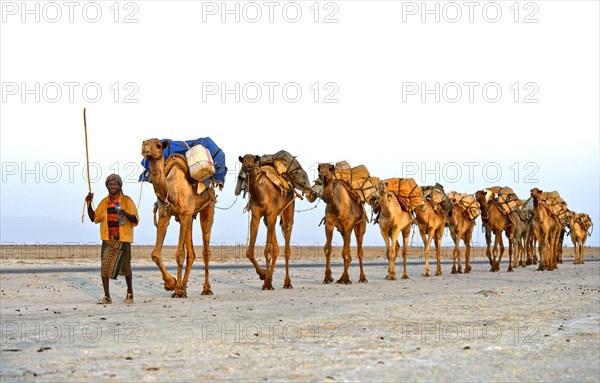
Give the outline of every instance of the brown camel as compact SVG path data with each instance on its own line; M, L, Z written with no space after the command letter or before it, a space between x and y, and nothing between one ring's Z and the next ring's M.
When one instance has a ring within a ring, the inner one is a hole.
M550 207L542 201L542 191L536 187L531 190L531 196L534 202L534 214L532 222L532 226L538 243L538 249L540 260L538 270L554 270L557 266L557 256L556 247L558 243L558 237L560 233L561 225L560 221L554 215Z
M585 243L587 239L588 235L588 231L584 227L581 221L576 218L576 214L572 212L569 212L569 221L568 225L570 232L571 239L574 247L574 255L575 257L574 264L584 264L584 257Z
M280 224L282 228L285 242L284 254L286 265L286 275L283 288L289 289L293 288L289 274L290 240L294 221L295 193L292 186L282 191L276 186L259 166L259 156L247 154L239 159L247 174L249 198L249 210L251 214L250 233L249 244L246 253L247 258L252 262L260 279L264 281L262 290L273 290L272 281L279 250L275 228L278 216L280 218ZM255 245L261 217L267 227L266 242L264 252L266 263L266 271L260 267L254 256Z
M526 260L525 265L536 265L538 262L536 249L537 245L537 241L533 229L532 223L534 210L533 205L533 199L529 198L525 206L525 210L530 216L528 225L527 226L525 235L524 233L525 240L525 244Z
M507 238L509 247L509 263L507 272L513 272L512 262L513 242L513 235L514 227L509 216L504 214L493 197L493 192L484 189L476 192L476 198L480 205L481 209L481 217L483 225L486 231L486 256L488 257L491 267L490 272L499 272L501 262L504 252L504 245L502 239L502 231ZM494 233L494 244L493 251L490 249L491 245L491 237Z
M406 262L408 243L412 220L410 213L403 211L395 193L386 191L385 181L380 181L376 189L378 198L374 205L379 204L380 213L379 220L380 231L386 246L386 256L388 260L388 272L386 278L388 280L396 280L395 264L399 249L398 239L401 232L403 240L403 248L402 252L403 260L403 272L402 279L408 279L409 277L406 268Z
M527 234L533 212L528 210L527 206L527 201L520 200L519 206L517 210L511 213L511 218L515 224L515 228L513 232L513 244L515 248L514 264L513 265L515 268L520 266L524 268L527 264L526 259L526 254Z
M430 246L433 239L436 250L436 254L437 266L435 276L442 276L441 263L441 243L447 218L441 204L435 202L429 198L424 198L425 203L416 207L414 211L416 223L419 228L419 232L425 246L425 267L423 277L430 277L430 271L429 264ZM422 190L426 190L426 186Z
M450 215L448 218L450 233L455 245L453 252L453 265L451 274L462 273L461 258L461 253L459 245L461 240L462 240L466 247L465 254L465 273L471 272L470 259L471 240L476 221L470 218L466 209L459 203L453 201L453 207ZM458 260L458 267L455 266Z
M343 245L342 256L344 263L344 271L337 283L351 284L348 272L351 261L350 245L352 231L354 231L357 243L357 251L360 267L360 273L359 282L367 282L363 268L363 251L362 247L363 237L365 233L367 220L362 203L358 200L358 196L352 196L351 187L344 181L336 178L334 165L327 163L318 164L319 177L322 183L322 198L326 204L325 215L325 225L326 243L324 249L326 260L326 267L324 283L329 283L333 281L330 265L330 257L332 250L332 244L333 228L337 229L343 237Z
M533 228L531 220L527 228L526 237L526 252L527 254L526 265L534 265L538 264L537 254L536 250L537 244L537 240Z
M212 188L206 188L201 194L197 194L197 181L188 177L188 168L186 160L182 155L174 154L164 160L163 147L164 143L157 139L144 140L142 147L142 154L146 160L150 161L150 169L151 179L155 193L158 197L155 207L155 215L158 210L157 234L155 247L152 252L152 259L160 269L164 282L164 286L167 291L174 291L172 297L187 297L187 283L195 258L192 237L192 224L196 214L200 213L200 223L202 232L205 278L202 295L213 295L209 281L210 237L214 218L215 198ZM177 273L177 279L173 278L166 269L162 260L161 252L171 215L180 223L180 230L178 243L176 251ZM184 261L186 262L185 274L182 278L182 269ZM188 257L184 259L186 251Z
M569 218L566 213L559 219L560 225L559 232L557 237L556 252L557 262L561 265L563 262L563 250L564 238L567 232L567 228L569 224Z

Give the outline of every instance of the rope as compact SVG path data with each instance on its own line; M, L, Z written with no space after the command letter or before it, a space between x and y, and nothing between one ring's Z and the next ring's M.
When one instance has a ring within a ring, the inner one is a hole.
M247 233L246 248L248 248L250 239L251 214L251 209L249 208L247 209L248 215L248 228Z
M228 210L232 208L235 204L236 203L239 196L236 196L235 200L233 202L230 206L226 208L222 208L217 206L214 206L218 209L223 210Z
M84 201L82 213L82 223L84 223L85 217L85 213L87 205L85 199L84 200ZM93 207L93 202L91 205L93 210L95 210L94 205Z
M83 208L82 213L81 220L82 218L82 223L84 223L85 215L86 205L86 201L84 200Z
M310 211L316 209L321 201L321 199L319 198L316 204L312 207L307 209L301 210L295 210L296 213L300 213Z
M143 181L141 181L140 184L140 189L138 203L136 207L136 209L140 210L139 209L139 207L141 203L142 194L143 186Z

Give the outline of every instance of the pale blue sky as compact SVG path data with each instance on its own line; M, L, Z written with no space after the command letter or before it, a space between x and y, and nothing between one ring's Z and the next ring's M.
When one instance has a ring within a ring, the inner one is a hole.
M352 165L365 164L375 177L415 177L420 185L441 182L448 191L470 192L497 184L510 186L524 199L532 187L559 191L572 210L588 212L596 224L600 223L599 158L599 3L586 1L531 2L514 7L514 2L483 3L471 10L460 3L429 2L431 13L423 12L421 2L359 1L320 3L316 8L313 2L279 2L272 10L261 2L228 2L232 14L223 12L220 2L139 2L114 8L111 2L73 8L70 22L69 8L30 3L29 14L19 3L3 2L3 20L0 26L1 126L1 243L98 243L98 226L80 219L87 190L82 110L87 107L89 144L95 202L107 194L103 179L115 170L125 178L124 190L137 204L141 189L140 223L134 235L137 244L154 244L155 232L152 222L153 191L149 184L138 184L141 141L154 137L181 140L209 136L226 152L229 171L225 189L218 195L220 208L232 205L239 154L271 154L283 148L295 155L313 180L316 163L346 160ZM247 202L240 197L230 210L217 210L212 239L215 244L246 243L248 219L241 211ZM317 227L325 209L322 201L316 209L296 215L292 241L304 245L324 242L324 227ZM369 224L365 244L383 245L378 228ZM176 244L178 224L172 221L166 244ZM598 247L600 229L587 242ZM199 225L196 221L194 242L201 244ZM313 207L308 202L297 202L297 210Z

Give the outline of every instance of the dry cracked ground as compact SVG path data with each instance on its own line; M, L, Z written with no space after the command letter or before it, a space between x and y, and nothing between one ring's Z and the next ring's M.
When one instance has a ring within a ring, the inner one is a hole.
M248 263L214 263L210 279L215 296L200 296L204 273L199 261L190 278L187 299L174 299L163 289L160 274L151 262L134 263L135 305L124 305L125 287L123 278L112 283L113 305L96 305L102 293L96 264L77 264L61 259L41 265L17 261L3 261L0 277L1 295L0 381L304 381L553 381L600 382L600 262L593 256L583 265L573 265L570 257L553 272L538 272L533 265L507 274L505 262L500 273L489 273L489 265L478 257L470 274L450 275L451 264L443 262L443 276L422 278L423 262L411 258L408 268L410 280L385 281L387 266L380 258L367 260L365 268L368 283L358 284L358 263L355 259L350 268L351 285L323 284L324 266L322 262L296 262L291 269L293 290L282 289L284 274L282 259L275 272L274 291L261 291L261 281ZM341 276L342 266L338 259L333 264L334 278Z

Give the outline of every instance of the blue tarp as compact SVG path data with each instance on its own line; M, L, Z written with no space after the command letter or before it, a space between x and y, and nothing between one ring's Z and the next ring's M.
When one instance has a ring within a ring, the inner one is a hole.
M199 144L208 149L215 163L215 174L212 178L216 182L224 185L227 171L225 154L210 137L205 137L194 140L178 141L174 141L170 139L162 139L161 142L168 141L168 145L163 150L165 160L172 154L178 153L185 156L185 152L190 148ZM150 162L144 159L141 162L145 169L139 177L139 182L147 181L149 174ZM205 185L208 187L210 186L211 178L204 181ZM188 146L185 145L186 142Z

